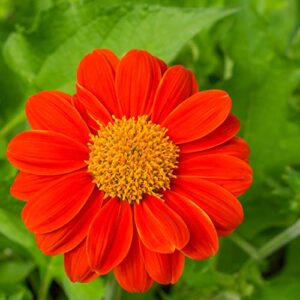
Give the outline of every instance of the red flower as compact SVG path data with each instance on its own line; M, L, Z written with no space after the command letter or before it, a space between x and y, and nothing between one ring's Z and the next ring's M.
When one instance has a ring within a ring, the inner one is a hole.
M76 95L72 97L61 92L45 91L31 97L26 104L27 119L33 130L18 134L8 145L7 156L11 163L20 170L10 192L16 197L26 201L22 216L27 228L35 234L38 246L45 254L54 255L64 253L66 272L72 281L85 282L112 271L121 286L130 292L140 292L148 290L154 281L162 284L175 283L182 274L185 256L194 259L204 259L216 254L218 247L218 236L224 236L230 233L243 221L243 208L236 197L248 190L252 180L252 172L247 160L249 152L247 144L240 138L235 136L239 129L239 120L230 113L231 101L227 93L220 90L198 91L196 80L190 71L179 65L170 67L145 51L131 50L120 61L110 50L96 50L84 58L78 67Z

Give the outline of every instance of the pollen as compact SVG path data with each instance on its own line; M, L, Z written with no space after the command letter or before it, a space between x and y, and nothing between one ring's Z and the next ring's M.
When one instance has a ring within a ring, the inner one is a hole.
M105 197L117 197L122 200L126 200L130 203L140 203L145 194L161 197L161 192L170 188L171 179L176 177L173 172L177 167L179 152L179 147L175 145L167 135L167 129L160 126L149 121L147 116L142 116L135 118L129 118L115 119L105 126L101 125L96 135L91 135L91 140L89 144L90 153L88 163L88 172L92 174L95 183L99 189L105 193Z

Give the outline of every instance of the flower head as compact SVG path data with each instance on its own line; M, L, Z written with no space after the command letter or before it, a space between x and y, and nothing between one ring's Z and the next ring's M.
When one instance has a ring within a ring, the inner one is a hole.
M66 272L72 281L87 282L112 270L121 287L132 292L140 292L148 290L154 281L162 284L175 283L181 275L186 257L202 260L216 254L218 247L218 236L228 235L242 222L243 216L242 206L236 197L248 190L252 180L252 172L248 162L249 149L244 140L235 136L239 129L239 120L230 112L231 100L227 93L220 90L199 91L193 73L180 65L168 67L164 62L144 51L130 50L120 61L110 50L94 50L82 59L77 72L76 94L72 96L56 91L44 91L30 97L26 105L26 114L32 129L18 135L8 144L7 155L11 163L20 170L10 192L17 198L26 201L22 214L22 218L28 229L34 233L39 247L46 255L64 254Z

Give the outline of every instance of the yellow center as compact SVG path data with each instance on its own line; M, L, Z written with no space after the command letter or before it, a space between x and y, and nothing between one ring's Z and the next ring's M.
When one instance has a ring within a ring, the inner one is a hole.
M170 182L171 178L176 178L173 172L177 165L177 160L179 149L170 139L166 134L167 130L159 125L155 124L148 120L147 116L140 116L142 117L126 119L124 116L121 120L115 118L113 123L108 123L105 127L101 125L96 135L91 136L90 153L88 163L88 171L94 176L94 181L100 190L104 191L106 197L118 197L122 200L127 200L129 203L140 202L145 194L161 197L160 191L165 190L170 188Z

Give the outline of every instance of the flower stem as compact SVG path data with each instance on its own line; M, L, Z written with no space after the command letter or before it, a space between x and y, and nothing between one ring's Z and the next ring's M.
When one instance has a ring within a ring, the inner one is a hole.
M259 259L258 254L258 253L257 249L244 239L238 235L236 234L232 234L234 235L230 236L230 239L237 245L247 254L253 259L255 260Z
M292 225L283 231L272 239L258 250L258 253L259 259L263 259L267 257L296 238L300 235L300 219L299 219Z
M40 300L46 300L47 298L48 291L52 280L52 269L54 261L54 257L51 257L51 258L48 265L42 280L41 283L38 293L38 295L37 299Z
M233 242L241 248L244 252L248 254L251 259L256 260L262 260L270 255L290 242L296 238L300 235L300 218L292 225L280 233L264 245L259 249L257 249L244 239L236 234L235 234L230 237Z
M105 291L104 300L121 300L122 298L122 292L116 281L112 276L107 282Z

